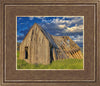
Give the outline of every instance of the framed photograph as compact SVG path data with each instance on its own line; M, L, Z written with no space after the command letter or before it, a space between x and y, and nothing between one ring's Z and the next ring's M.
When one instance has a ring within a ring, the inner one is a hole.
M54 69L69 69L84 69L84 65L83 46L83 40L84 22L84 17L82 16L42 16L44 17L38 16L25 16L23 17L19 16L21 17L16 17L17 27L17 58L16 63L17 67L16 68L21 70L26 69L24 70L35 69L47 69Z
M75 1L71 0L38 0L40 1L34 0L1 0L0 3L0 41L1 39L0 46L0 86L55 86L99 86L100 84L100 56L99 51L100 37L99 33L100 29L100 19L99 21L100 15L100 1L98 0L79 0Z

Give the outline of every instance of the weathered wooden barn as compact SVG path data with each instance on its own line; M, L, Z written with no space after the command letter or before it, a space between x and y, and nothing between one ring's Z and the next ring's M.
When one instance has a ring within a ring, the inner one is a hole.
M54 60L66 59L71 58L83 58L82 53L79 46L68 36L55 36L51 35L43 29L37 24L35 23L29 31L20 45L20 54L19 58L22 59L23 59L29 63L36 64L49 64Z

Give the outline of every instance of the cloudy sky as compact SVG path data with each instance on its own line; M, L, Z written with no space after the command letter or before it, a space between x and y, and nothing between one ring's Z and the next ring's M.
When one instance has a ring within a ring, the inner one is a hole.
M84 17L77 17L67 16L65 17L17 17L17 42L22 42L22 40L23 40L25 36L33 25L35 23L37 23L38 24L50 34L56 36L70 36L74 42L75 41L80 47L83 47L83 32L84 28L83 21L84 23L83 18Z

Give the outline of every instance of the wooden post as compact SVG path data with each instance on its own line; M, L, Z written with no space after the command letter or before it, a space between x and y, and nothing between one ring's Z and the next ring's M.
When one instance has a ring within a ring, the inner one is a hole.
M80 57L77 51L76 54L78 59Z
M81 51L80 50L78 51L80 55L80 58L83 58Z
M76 54L76 52L74 52L74 57L77 58L78 58Z
M53 56L54 62L56 59L56 52L54 47L53 49Z

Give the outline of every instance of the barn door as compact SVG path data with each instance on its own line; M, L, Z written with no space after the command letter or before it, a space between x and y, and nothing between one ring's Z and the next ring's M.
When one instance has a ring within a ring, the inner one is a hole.
M50 63L52 63L53 59L53 48L50 48Z
M25 47L25 59L28 59L28 47Z

